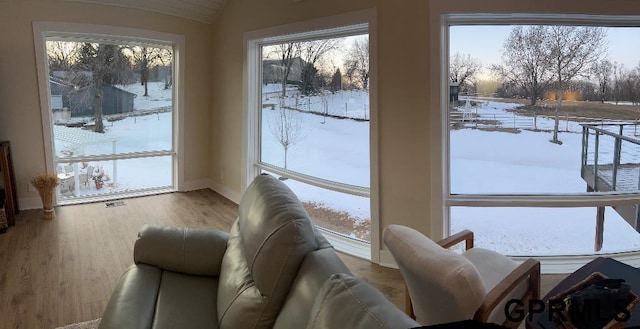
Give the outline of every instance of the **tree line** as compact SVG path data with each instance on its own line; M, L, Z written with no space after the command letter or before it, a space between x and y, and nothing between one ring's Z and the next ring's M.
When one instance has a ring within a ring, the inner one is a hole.
M321 94L326 91L334 92L343 89L358 88L367 89L369 81L369 41L368 36L359 36L347 47L343 48L344 38L325 39L290 42L264 48L263 71L263 83L279 83L281 87L281 97L287 97L287 85L296 85L302 95L308 95Z
M499 81L495 91L498 97L527 98L533 107L541 99L551 99L556 101L554 109L555 122L552 142L560 144L558 137L559 112L563 101L568 98L602 102L612 100L617 102L625 100L636 102L640 102L640 92L635 91L640 84L639 68L628 70L622 65L611 61L607 58L608 44L606 31L604 27L580 26L538 25L534 26L514 26L503 43L501 63L487 67ZM470 55L455 53L450 59L449 71L450 81L459 83L460 91L472 93L478 89L480 83L475 79L483 67L481 63Z

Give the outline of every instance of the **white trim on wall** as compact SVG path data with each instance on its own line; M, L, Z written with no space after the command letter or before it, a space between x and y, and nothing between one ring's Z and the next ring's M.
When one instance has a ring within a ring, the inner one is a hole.
M429 104L433 108L431 124L432 137L435 142L431 144L432 165L431 176L432 180L431 191L432 239L436 240L449 235L450 216L449 209L453 206L497 207L588 207L634 204L640 200L640 193L625 193L613 192L527 195L451 195L449 187L450 167L448 109L449 80L448 76L449 58L449 25L472 24L480 25L493 24L499 25L510 24L566 24L620 26L640 26L640 16L589 15L583 14L547 14L525 13L498 14L486 13L450 13L432 17L430 36L430 49L439 49L438 56L431 56L430 64L432 84L430 94L432 98ZM541 260L543 270L547 273L565 273L576 269L595 257L602 255L588 255L533 256ZM616 258L637 264L640 259L640 251L611 254Z
M41 22L35 21L33 25L34 44L35 50L41 113L41 122L44 141L46 172L55 173L53 134L51 127L50 101L49 96L48 66L45 62L46 56L45 41L47 37L60 37L66 40L83 41L93 41L97 39L106 43L116 42L121 43L146 43L173 47L174 55L174 68L173 109L174 113L173 120L172 138L173 142L172 153L174 162L172 178L173 182L173 189L180 191L184 189L184 120L185 104L184 100L185 66L185 37L181 35L156 31L115 26L62 22Z

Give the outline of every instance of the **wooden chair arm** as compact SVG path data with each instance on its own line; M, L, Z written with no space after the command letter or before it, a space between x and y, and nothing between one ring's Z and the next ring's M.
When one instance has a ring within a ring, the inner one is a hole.
M465 240L465 250L469 250L469 249L473 248L474 240L474 235L472 231L468 230L464 230L459 232L441 240L437 243L442 247L447 249Z
M525 279L529 279L529 289L523 298L526 306L526 300L533 299L539 299L540 293L540 262L530 258L521 264L490 291L487 294L483 302L474 315L474 319L485 323L497 305L519 284Z
M410 316L413 320L416 320L416 317L413 309L412 302L406 282L404 286L405 288L405 313Z

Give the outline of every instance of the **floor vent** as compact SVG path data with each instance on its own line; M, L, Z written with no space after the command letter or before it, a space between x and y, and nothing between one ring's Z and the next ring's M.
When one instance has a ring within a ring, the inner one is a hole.
M107 208L121 206L125 205L124 201L109 201L111 202L106 202L106 206Z

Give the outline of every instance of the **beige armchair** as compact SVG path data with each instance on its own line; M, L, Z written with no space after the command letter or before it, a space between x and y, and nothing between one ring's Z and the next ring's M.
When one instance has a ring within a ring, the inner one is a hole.
M510 299L518 299L525 304L525 308L512 307L508 309L512 315L526 309L528 300L540 298L540 264L537 260L529 259L520 264L503 255L490 250L473 247L473 232L466 230L458 233L436 243L419 232L411 228L398 225L390 225L384 230L383 241L389 249L401 271L407 287L406 312L423 325L432 325L472 319L487 323L495 323L513 327L518 325L507 320L504 308ZM447 249L463 241L466 245L466 250L461 254Z

